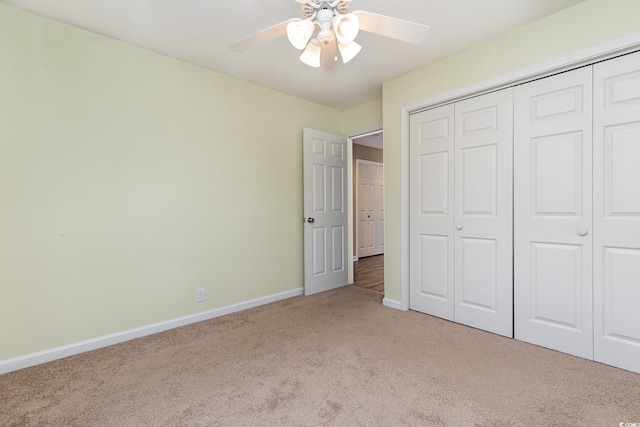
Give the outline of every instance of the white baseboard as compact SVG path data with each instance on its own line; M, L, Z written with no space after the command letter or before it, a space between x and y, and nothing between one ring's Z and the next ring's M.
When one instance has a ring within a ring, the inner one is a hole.
M354 256L353 258L353 262L357 262L359 260L358 256Z
M383 300L383 304L384 306L399 310L403 310L401 302L387 298L384 298Z
M164 331L233 313L297 296L303 295L304 289L300 288L231 305L203 312L153 324L80 342L0 361L0 375L6 373L48 362L81 353L105 347Z

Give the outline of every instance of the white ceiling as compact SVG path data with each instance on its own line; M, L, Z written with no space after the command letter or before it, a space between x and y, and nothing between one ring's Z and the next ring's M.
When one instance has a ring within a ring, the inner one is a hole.
M356 41L364 47L359 55L348 64L340 65L337 74L330 77L298 61L299 52L292 47L285 36L242 54L229 51L228 45L257 31L293 17L301 17L299 4L292 0L2 0L0 2L101 34L289 94L341 110L347 109L381 98L382 83L492 37L583 1L575 0L352 0L351 11L359 9L431 25L430 37L423 44L416 46L362 31Z
M382 131L353 139L353 143L366 146L373 148L379 149L383 149L383 131Z

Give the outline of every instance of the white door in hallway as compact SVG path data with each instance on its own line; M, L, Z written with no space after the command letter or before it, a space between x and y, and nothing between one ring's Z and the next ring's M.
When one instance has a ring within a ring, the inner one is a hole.
M594 266L594 360L609 364L640 373L640 176L640 52L594 65Z
M515 87L514 190L514 268L515 338L585 358L593 358L592 253L592 67L586 67Z
M508 88L500 91L462 101L455 104L455 305L455 321L467 325L509 337L513 337L513 247L512 235L513 217L512 213L513 153L513 88Z
M304 260L305 296L347 285L348 281L347 248L347 138L345 137L311 129L304 129L303 140L304 206Z
M384 182L383 168L382 163L357 160L357 194L358 248L357 257L365 257L384 253L384 204L383 200Z
M385 216L384 191L384 167L382 164L377 167L377 173L376 177L377 181L377 185L376 190L378 194L377 201L377 237L376 241L377 247L377 254L384 254Z
M454 104L444 106L410 115L410 192L410 308L422 312L450 320L454 320L454 243L453 239L454 215Z

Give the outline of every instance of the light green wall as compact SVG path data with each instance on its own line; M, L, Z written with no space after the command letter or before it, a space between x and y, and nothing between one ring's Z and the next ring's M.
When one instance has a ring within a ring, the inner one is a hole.
M343 134L348 135L353 132L360 131L364 129L368 129L382 124L383 120L382 115L383 107L381 98L377 100L373 101L343 112Z
M2 5L0 7L0 361L22 355L302 287L303 282L302 173L302 127L310 127L341 134L343 113ZM195 288L206 287L208 302L195 304Z
M588 0L575 6L490 40L389 82L383 85L385 145L384 155L385 179L385 297L397 301L401 299L400 276L400 163L401 107L427 98L499 76L635 33L640 32L640 0Z

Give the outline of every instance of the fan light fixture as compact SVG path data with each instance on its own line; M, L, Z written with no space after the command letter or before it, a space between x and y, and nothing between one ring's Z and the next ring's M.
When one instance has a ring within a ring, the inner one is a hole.
M342 0L327 1L323 0L297 1L301 3L305 19L294 19L287 24L287 35L290 42L297 50L305 50L299 58L302 62L312 67L319 67L322 47L336 40L344 63L351 61L360 51L362 47L354 41L359 32L360 24L356 15L348 12L348 1ZM319 29L314 39L313 36L317 25Z
M306 46L310 39L313 34L314 29L314 25L312 21L306 20L297 19L287 24L287 35L290 42L296 49L301 50L305 49Z
M360 51L362 47L354 41L346 44L342 43L338 43L338 48L342 57L343 61L345 64L352 60Z
M332 25L336 35L338 41L344 44L352 42L358 34L359 30L359 21L357 17L353 14L350 13L346 15L337 15L333 18Z
M325 71L335 71L336 62L341 58L344 63L349 62L363 49L355 40L361 30L415 45L422 43L428 35L430 26L361 10L349 11L350 0L293 0L301 6L303 18L289 19L264 29L234 43L229 46L235 52L242 53L286 34L290 42L296 49L301 50L300 61L312 67L319 67Z
M321 47L320 42L316 39L312 39L308 44L305 50L299 58L302 62L309 66L316 68L320 67Z

